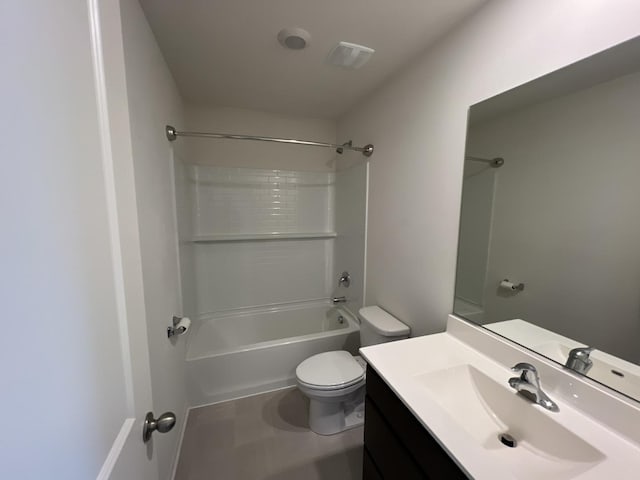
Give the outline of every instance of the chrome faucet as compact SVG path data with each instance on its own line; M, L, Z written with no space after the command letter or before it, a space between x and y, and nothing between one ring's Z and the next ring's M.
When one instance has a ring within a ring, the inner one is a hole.
M521 394L544 408L554 412L559 410L557 404L550 399L543 391L540 385L540 380L536 369L533 365L526 363L517 363L511 370L515 372L521 372L520 377L514 377L509 379L508 384Z
M333 304L346 303L347 301L347 300L346 296L341 296L339 297L334 297L332 298L332 302Z
M593 365L593 362L590 358L590 353L595 349L592 347L579 347L571 350L565 365L568 368L574 370L574 371L583 375L586 375Z

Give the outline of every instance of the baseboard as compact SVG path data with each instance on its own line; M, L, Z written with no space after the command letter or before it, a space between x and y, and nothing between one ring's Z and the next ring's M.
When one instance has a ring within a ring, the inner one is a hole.
M191 408L192 407L186 406L183 413L184 422L183 422L177 447L172 466L170 479L175 480L176 473L183 442L189 415Z
M224 402L279 390L296 386L296 378L291 378L289 379L282 380L267 383L242 389L231 391L209 396L208 401L190 406L190 408L197 408L216 404Z

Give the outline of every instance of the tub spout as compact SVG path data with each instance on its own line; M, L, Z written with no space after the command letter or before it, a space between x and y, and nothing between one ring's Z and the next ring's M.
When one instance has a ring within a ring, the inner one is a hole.
M332 303L334 304L345 303L347 302L347 298L345 296L341 296L339 297L333 297L332 299Z

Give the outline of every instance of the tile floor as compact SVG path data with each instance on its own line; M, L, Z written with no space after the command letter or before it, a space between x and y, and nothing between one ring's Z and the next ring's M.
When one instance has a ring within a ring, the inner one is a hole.
M328 436L317 435L309 430L307 419L308 400L295 387L191 410L188 419L176 474L175 480L361 480L362 474L363 426L339 434Z

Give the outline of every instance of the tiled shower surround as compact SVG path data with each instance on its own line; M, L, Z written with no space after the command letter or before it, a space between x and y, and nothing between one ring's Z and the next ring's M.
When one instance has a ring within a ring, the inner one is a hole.
M243 308L320 299L330 296L333 286L333 255L334 241L332 237L304 239L288 238L261 240L240 237L263 234L317 234L321 236L334 234L335 172L309 172L189 165L185 174L191 214L193 268L194 304L196 316Z
M176 164L176 191L179 226L183 297L185 301L185 314L193 317L194 323L188 339L187 370L189 397L192 405L203 405L295 384L295 367L306 358L322 351L341 349L356 349L357 336L333 331L314 321L317 310L321 319L330 318L332 306L328 299L334 295L346 295L350 302L345 307L357 312L362 298L367 165L363 163L346 170L325 173ZM294 312L293 319L303 329L313 325L308 336L296 336L300 328L286 328L286 312ZM348 269L353 278L351 288L338 288L338 273ZM255 324L247 323L247 316L263 323L269 317L273 323ZM214 331L217 338L209 341L203 332ZM271 329L267 335L254 335L258 330ZM341 202L339 210L334 207L337 199Z
M297 232L328 232L334 230L334 195L335 173L331 172L320 173L310 172L200 166L190 166L189 178L193 189L194 208L193 213L194 235L267 233L278 232L284 233Z

